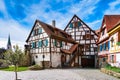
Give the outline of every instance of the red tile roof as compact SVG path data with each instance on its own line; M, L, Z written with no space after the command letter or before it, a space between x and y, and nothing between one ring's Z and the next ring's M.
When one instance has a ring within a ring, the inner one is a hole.
M71 36L62 30L52 26L52 25L47 24L39 20L36 20L34 25L30 33L30 34L27 39L26 41L27 43L29 39L31 34L32 34L33 28L34 30L35 25L37 22L41 24L42 27L48 35L48 36L58 40L61 40L67 42L74 43L78 43L74 40L73 40Z
M106 25L107 31L108 31L113 28L116 23L120 20L120 15L104 15L104 20Z
M104 16L100 30L100 32L101 33L103 29L102 27L105 23L106 25L106 27L103 27L107 29L107 32L115 27L115 26L118 22L119 20L120 22L120 15L104 15ZM108 36L107 39L106 38L104 39L105 40L99 41L100 38L100 33L98 39L97 42L97 44L101 43L103 41L107 40L108 39Z

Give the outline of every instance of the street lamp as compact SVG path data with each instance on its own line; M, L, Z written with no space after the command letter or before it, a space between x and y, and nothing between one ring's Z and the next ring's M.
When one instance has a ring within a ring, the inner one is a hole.
M42 66L43 64L43 69L45 69L44 60L45 56L43 51L43 55L42 58L43 56L43 61ZM44 52L44 47L43 50Z

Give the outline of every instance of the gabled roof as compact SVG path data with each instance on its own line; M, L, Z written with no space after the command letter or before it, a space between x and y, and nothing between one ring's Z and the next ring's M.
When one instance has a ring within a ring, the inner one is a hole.
M109 32L115 28L119 25L120 25L120 20L110 29L109 29L108 33Z
M113 28L116 23L120 20L120 15L104 15L104 16L103 20L106 25L107 31L108 31ZM103 25L103 24L102 23L102 25Z
M100 30L100 33L101 33L103 25L106 24L106 27L105 27L107 30L107 32L113 28L115 27L115 26L118 22L119 20L120 22L120 15L104 15L102 23ZM97 39L97 44L101 43L101 40L99 43L100 35L99 33L98 41ZM109 37L107 37L107 39L105 37L106 41Z
M69 22L65 28L64 31L68 28L66 27L70 27L68 26L75 17L77 18L88 28L97 36L98 36L94 30L93 30L85 23L75 14Z
M62 30L52 26L53 25L50 25L38 20L36 20L30 33L30 34L27 39L26 41L27 43L29 39L31 34L32 34L32 30L33 31L36 24L38 22L47 34L48 36L55 39L60 40L67 42L74 43L78 43L74 41L71 36Z

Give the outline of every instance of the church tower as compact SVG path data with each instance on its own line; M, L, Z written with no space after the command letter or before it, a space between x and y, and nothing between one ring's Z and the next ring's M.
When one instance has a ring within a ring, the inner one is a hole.
M8 37L7 49L8 50L12 49L11 41L10 38L10 34Z

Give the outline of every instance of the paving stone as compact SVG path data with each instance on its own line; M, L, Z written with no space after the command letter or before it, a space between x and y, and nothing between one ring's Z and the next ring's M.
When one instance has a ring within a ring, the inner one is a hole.
M116 78L108 75L101 72L99 71L101 70L95 69L44 69L46 70L32 71L26 71L18 72L18 78L22 80L120 80ZM14 72L6 71L0 71L0 80L14 80L15 78L15 74Z

